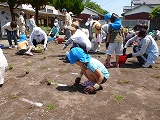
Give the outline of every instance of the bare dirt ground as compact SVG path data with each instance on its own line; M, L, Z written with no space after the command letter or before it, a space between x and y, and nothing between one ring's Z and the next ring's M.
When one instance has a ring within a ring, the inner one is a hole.
M120 68L109 68L110 76L107 82L103 84L103 90L98 91L96 94L88 95L85 94L80 91L71 91L64 85L70 85L73 83L79 72L79 67L76 65L70 65L69 63L65 63L60 59L65 56L66 51L69 51L70 45L64 50L62 50L63 43L58 45L51 41L48 45L48 51L41 53L34 53L33 52L34 56L28 56L24 55L20 56L13 54L16 52L16 48L10 49L7 48L3 49L5 55L8 61L9 67L14 67L11 69L6 71L5 82L2 88L0 88L0 120L160 120L160 56L156 61L152 68L143 68L139 66L135 57L127 60L126 64L120 66ZM91 56L99 60L104 63L106 55L101 53L91 54ZM105 52L105 46L103 42L100 51ZM132 51L132 46L127 49L128 54ZM83 75L82 80L83 81L87 80ZM52 83L51 85L47 85L47 81ZM113 62L115 61L114 56L111 60ZM158 45L160 46L160 41L157 41ZM1 40L0 43L4 43ZM30 74L26 74L27 71Z

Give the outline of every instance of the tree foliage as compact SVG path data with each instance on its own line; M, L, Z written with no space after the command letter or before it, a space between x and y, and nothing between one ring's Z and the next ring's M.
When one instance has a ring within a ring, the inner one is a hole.
M10 6L9 7L11 14L12 20L15 20L14 8L16 8L20 5L26 2L24 1L26 0L0 0L1 3L6 3Z
M84 3L85 1L85 6L90 8L98 12L99 13L104 15L105 14L109 12L105 10L100 7L101 6L96 3L97 2L93 2L90 0L85 0Z
M152 10L150 14L151 18L160 18L160 6L158 6L153 9Z
M67 11L71 11L74 15L79 15L84 9L84 2L83 1L85 0L53 0L53 6L57 9L62 10L64 8L68 9L67 10Z

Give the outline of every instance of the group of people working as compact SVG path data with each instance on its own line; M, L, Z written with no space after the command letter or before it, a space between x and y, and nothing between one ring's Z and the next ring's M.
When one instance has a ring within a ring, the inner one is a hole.
M131 42L136 41L137 43L138 44L133 47L133 53L129 53L126 58L132 58L130 57L136 56L141 66L146 68L151 67L151 66L159 56L159 50L157 45L155 41L151 35L149 35L147 30L148 26L144 24L137 24L133 29L136 35L132 37L124 44L123 45L125 38L123 27L121 21L121 20L118 15L114 14L116 13L110 14L109 13L104 15L104 18L107 23L106 25L102 26L99 22L95 20L91 20L89 23L89 33L86 33L80 26L78 21L75 21L70 24L67 17L66 18L66 25L65 23L66 33L69 35L65 37L68 37L66 42L63 47L63 50L70 44L72 43L72 47L71 47L69 52L67 55L67 59L69 60L70 64L74 64L75 62L79 67L80 65L80 71L79 75L75 80L74 86L75 85L80 85L85 87L84 90L85 93L95 93L102 87L101 84L105 83L109 77L110 74L107 69L111 66L111 57L114 53L116 54L116 58L114 66L117 68L119 67L119 57L124 54L126 54L126 51L128 46ZM96 44L97 42L98 44L98 48L103 37L106 44L107 54L107 58L104 64L102 63L98 60L90 56L89 53L92 47L92 42L91 42L94 38L92 31L93 29L95 33ZM31 45L36 47L37 44L43 44L44 49L47 50L47 36L45 32L41 29L39 27L35 27L32 32L30 37L30 41ZM83 75L85 75L86 76L88 80L82 83L80 82ZM22 34L20 37L20 42L24 42L26 38L25 39L25 35ZM12 22L11 21L10 26L10 27L16 29L16 23ZM29 53L31 51L31 47L24 50ZM101 36L104 31L107 31L106 36ZM1 78L1 82L0 84L3 85L3 76L0 76ZM63 12L66 12L66 9L62 9ZM7 65L3 66L3 71L6 66Z

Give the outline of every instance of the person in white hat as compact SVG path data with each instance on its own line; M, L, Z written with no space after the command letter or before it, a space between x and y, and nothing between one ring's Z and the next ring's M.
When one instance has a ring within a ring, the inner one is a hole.
M5 72L7 68L8 64L7 60L3 53L2 49L0 47L0 87L2 87L4 83Z
M25 21L24 17L25 13L22 11L21 10L20 15L18 19L17 23L19 27L20 34L25 34L25 29L26 31L25 25Z
M59 24L56 22L55 21L53 28L51 29L50 36L55 39L56 38L60 37L59 36Z
M35 27L32 32L30 38L30 44L34 46L35 47L37 47L37 44L43 44L44 50L47 50L47 44L48 38L46 32L45 34L45 30L44 32L40 27Z

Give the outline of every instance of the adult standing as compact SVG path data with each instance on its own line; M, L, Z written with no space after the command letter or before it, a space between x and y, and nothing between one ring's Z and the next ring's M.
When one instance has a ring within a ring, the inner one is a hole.
M34 46L35 47L37 47L37 44L43 44L44 50L47 50L47 44L48 38L46 32L45 34L45 30L44 32L40 27L35 27L32 32L30 36L30 44Z
M13 21L6 23L2 28L2 32L3 30L2 35L5 36L6 36L6 31L7 33L7 38L9 43L9 47L11 50L12 46L12 37L14 40L15 46L17 49L17 44L18 46L17 41L17 35L19 38L19 27L15 21Z
M71 36L71 32L67 27L71 25L72 24L72 20L71 16L64 7L62 10L62 12L65 16L64 26L65 30L65 35L64 40L67 39L69 39Z
M25 34L25 29L26 31L25 25L25 21L24 17L25 13L22 11L21 10L20 15L18 19L17 23L19 27L20 34Z
M30 17L29 22L30 34L32 33L33 29L33 28L37 26L35 22L34 15L31 14Z

